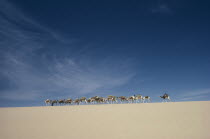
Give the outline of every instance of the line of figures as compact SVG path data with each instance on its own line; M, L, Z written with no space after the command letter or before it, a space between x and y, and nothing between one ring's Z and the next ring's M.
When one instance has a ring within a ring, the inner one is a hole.
M95 96L88 99L85 97L78 98L74 100L70 98L68 99L55 100L51 100L49 99L45 100L45 104L48 105L55 106L53 105L74 104L78 105L83 104L106 104L121 103L140 103L151 102L151 98L149 96L135 95L128 97L122 96L118 97L110 95L107 98L103 97ZM169 95L165 93L163 96L161 96L159 97L163 99L163 102L171 101Z

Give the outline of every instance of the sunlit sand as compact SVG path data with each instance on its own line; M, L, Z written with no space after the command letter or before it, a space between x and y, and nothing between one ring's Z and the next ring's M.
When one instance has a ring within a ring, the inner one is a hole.
M91 105L71 106L26 107L12 108L0 108L0 138L3 139L143 139L210 139L210 101L205 101L201 102L180 102L162 103L128 104Z

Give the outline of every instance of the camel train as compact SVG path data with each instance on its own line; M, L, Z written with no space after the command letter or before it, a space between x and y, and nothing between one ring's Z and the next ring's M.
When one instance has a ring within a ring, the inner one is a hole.
M88 98L88 99L85 97L78 98L74 100L70 98L68 99L55 100L51 100L49 99L45 100L45 104L48 105L54 106L55 105L69 105L74 104L78 105L83 104L107 104L124 103L147 103L151 102L151 98L149 96L135 95L128 97L122 96L118 97L110 95L107 98L103 97L96 96ZM159 96L164 100L161 102L166 102L171 101L171 100L168 94L165 93L163 96Z

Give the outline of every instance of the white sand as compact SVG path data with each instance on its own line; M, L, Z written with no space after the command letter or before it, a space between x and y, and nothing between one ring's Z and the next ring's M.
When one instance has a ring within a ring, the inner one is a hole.
M0 108L0 139L126 139L180 139L210 139L210 101L204 102L193 102L159 103L137 104L90 105L76 106L66 106L44 107L32 107L10 108Z

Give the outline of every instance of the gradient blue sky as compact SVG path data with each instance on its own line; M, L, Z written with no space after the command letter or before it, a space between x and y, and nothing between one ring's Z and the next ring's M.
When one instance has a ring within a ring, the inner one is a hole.
M111 94L129 96L136 94L148 95L152 97L153 102L161 102L158 96L166 92L171 95L173 101L191 101L210 100L210 2L206 1L170 0L157 0L125 1L121 0L103 1L82 1L62 0L58 1L46 0L0 0L0 106L36 106L43 105L43 100L48 99L77 98L75 97L84 96L88 97L97 95L102 96L106 96Z

